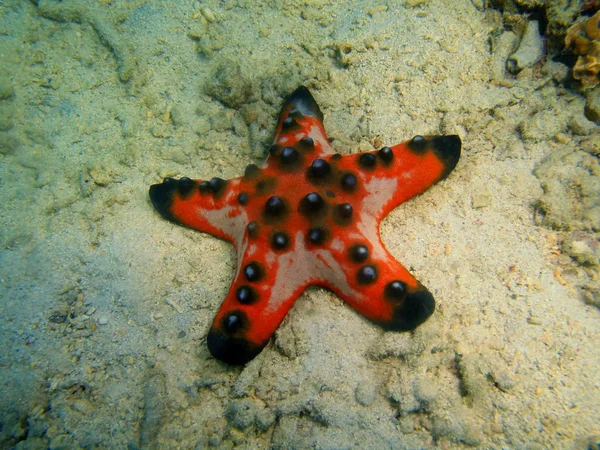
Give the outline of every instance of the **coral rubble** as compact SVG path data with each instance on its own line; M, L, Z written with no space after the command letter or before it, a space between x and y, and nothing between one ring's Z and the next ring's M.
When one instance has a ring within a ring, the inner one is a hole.
M581 82L583 88L592 88L600 83L600 11L585 21L574 24L567 31L565 39L565 47L573 52L578 58L573 69L573 77Z

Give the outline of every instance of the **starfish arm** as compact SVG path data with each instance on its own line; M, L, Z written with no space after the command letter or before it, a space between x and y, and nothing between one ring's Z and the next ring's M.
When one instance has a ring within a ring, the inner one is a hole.
M299 246L303 245L299 235L293 249L285 255L278 254L274 251L266 249L264 242L255 242L252 238L244 237L244 255L239 262L236 274L228 293L215 318L207 338L208 347L213 356L230 364L243 364L254 358L262 350L279 326L292 306L311 281L313 269L312 265L304 263Z
M343 156L336 164L337 170L341 173L353 174L354 180L345 200L359 205L361 219L356 223L361 232L371 238L380 221L395 207L426 190L431 186L446 177L454 169L460 156L461 142L459 136L417 136L410 140L392 147L385 147L381 150Z
M331 146L323 125L323 115L317 103L306 87L300 87L286 98L282 107L274 135L273 144L266 162L266 168L273 169L284 168L288 171L292 171L304 165L307 159L313 159L333 154L334 150Z
M150 198L156 210L160 213L162 217L175 223L201 231L229 241L237 245L236 238L242 234L246 221L244 210L239 205L239 179L235 179L226 181L219 178L213 178L209 181L193 180L185 177L178 180L171 178L165 178L163 183L152 185L149 191Z
M426 190L434 184L447 177L455 167L460 157L461 149L461 139L455 135L449 136L416 136L410 140L390 148L384 148L377 152L382 160L382 166L386 164L386 154L389 159L389 173L385 174L397 182L396 188L390 198L382 204L381 217L387 215L391 209Z
M332 290L354 309L362 315L387 330L400 331L412 330L429 318L435 308L435 302L431 293L401 264L386 250L379 238L369 241L357 234L344 245L344 251L333 255L334 259L347 262L343 265L343 273L338 273L338 277L326 279L322 284Z

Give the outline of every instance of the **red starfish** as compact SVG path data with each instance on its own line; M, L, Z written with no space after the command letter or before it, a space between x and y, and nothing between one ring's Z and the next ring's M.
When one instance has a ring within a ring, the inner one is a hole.
M287 98L281 111L272 148L263 168L250 163L242 177L230 180L215 178L208 181L166 178L163 183L151 186L149 193L154 207L166 219L224 239L235 245L238 257L237 271L227 296L215 318L207 338L208 347L213 356L230 364L243 364L255 357L265 346L296 300L309 285L318 285L330 289L361 314L387 330L403 331L415 329L433 313L435 306L433 296L384 248L379 235L379 222L395 207L444 178L454 169L460 156L461 142L458 136L417 136L402 144L366 153L343 155L334 152L324 130L322 112L307 88L299 87Z

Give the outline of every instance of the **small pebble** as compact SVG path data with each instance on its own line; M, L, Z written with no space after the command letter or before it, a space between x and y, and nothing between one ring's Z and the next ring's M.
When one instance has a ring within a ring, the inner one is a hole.
M418 380L415 387L415 396L418 401L427 405L432 405L438 395L437 388L435 382L428 377L423 377Z
M166 298L168 299L165 299L166 304L167 304L175 309L177 312L182 313L183 311L183 310L179 304L173 300Z
M585 136L592 134L596 131L596 126L594 122L589 120L583 115L578 114L571 117L568 124L571 129L575 134Z
M520 125L521 137L527 142L539 142L552 139L560 133L563 133L566 127L569 119L568 115L556 110L547 109L538 112L524 120Z
M108 318L105 316L100 316L98 320L98 324L100 325L104 325L108 324Z
M355 391L355 396L358 403L364 406L371 406L376 399L377 393L376 387L373 383L361 382L357 387Z
M213 23L217 21L216 17L213 11L207 7L205 7L201 9L201 12L204 17L208 22Z
M511 376L507 371L503 370L499 370L491 372L491 377L496 384L499 389L505 392L513 388L515 384L515 382Z
M259 410L256 415L256 425L260 430L265 431L276 421L276 415L272 411L268 409Z
M472 196L472 207L475 209L483 208L489 206L491 202L491 196L487 193L477 193Z
M243 430L253 423L256 418L257 409L255 403L250 399L237 399L239 400L234 400L227 406L225 415L229 420L232 426L240 430Z
M569 143L570 139L568 134L564 133L560 133L555 136L556 143L565 144Z
M77 297L78 293L77 291L73 289L74 290L69 290L66 295L66 299L67 303L71 305L77 301Z
M600 123L600 89L591 89L586 94L586 102L584 111L586 116L588 120Z
M518 50L510 56L507 62L507 69L513 73L517 73L528 67L532 67L536 63L543 57L543 41L539 31L539 25L537 21L531 21L527 23L527 27L519 45Z
M14 95L14 89L12 85L10 83L3 80L4 81L0 81L0 100L6 100L12 98Z
M55 311L49 316L49 321L53 323L63 323L66 321L67 317L67 313L63 311Z

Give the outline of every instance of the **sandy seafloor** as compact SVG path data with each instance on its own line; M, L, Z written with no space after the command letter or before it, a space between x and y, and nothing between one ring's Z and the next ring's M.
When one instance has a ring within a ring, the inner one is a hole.
M516 76L504 72L507 58L518 44L518 35L506 31L499 11L477 9L471 1L208 1L7 1L0 2L0 393L0 447L21 449L122 448L445 448L598 448L600 441L600 315L598 295L598 227L599 209L598 126L584 117L585 97L568 78L568 67L546 59ZM385 246L431 290L439 303L435 314L412 334L387 333L363 319L329 291L312 287L299 299L269 345L245 367L230 367L210 357L204 337L234 275L234 248L221 240L168 223L152 209L147 187L166 176L239 177L247 164L264 160L282 98L302 83L310 88L325 115L325 126L336 150L346 154L401 142L417 134L459 134L463 141L462 159L449 178L394 210L380 227Z

